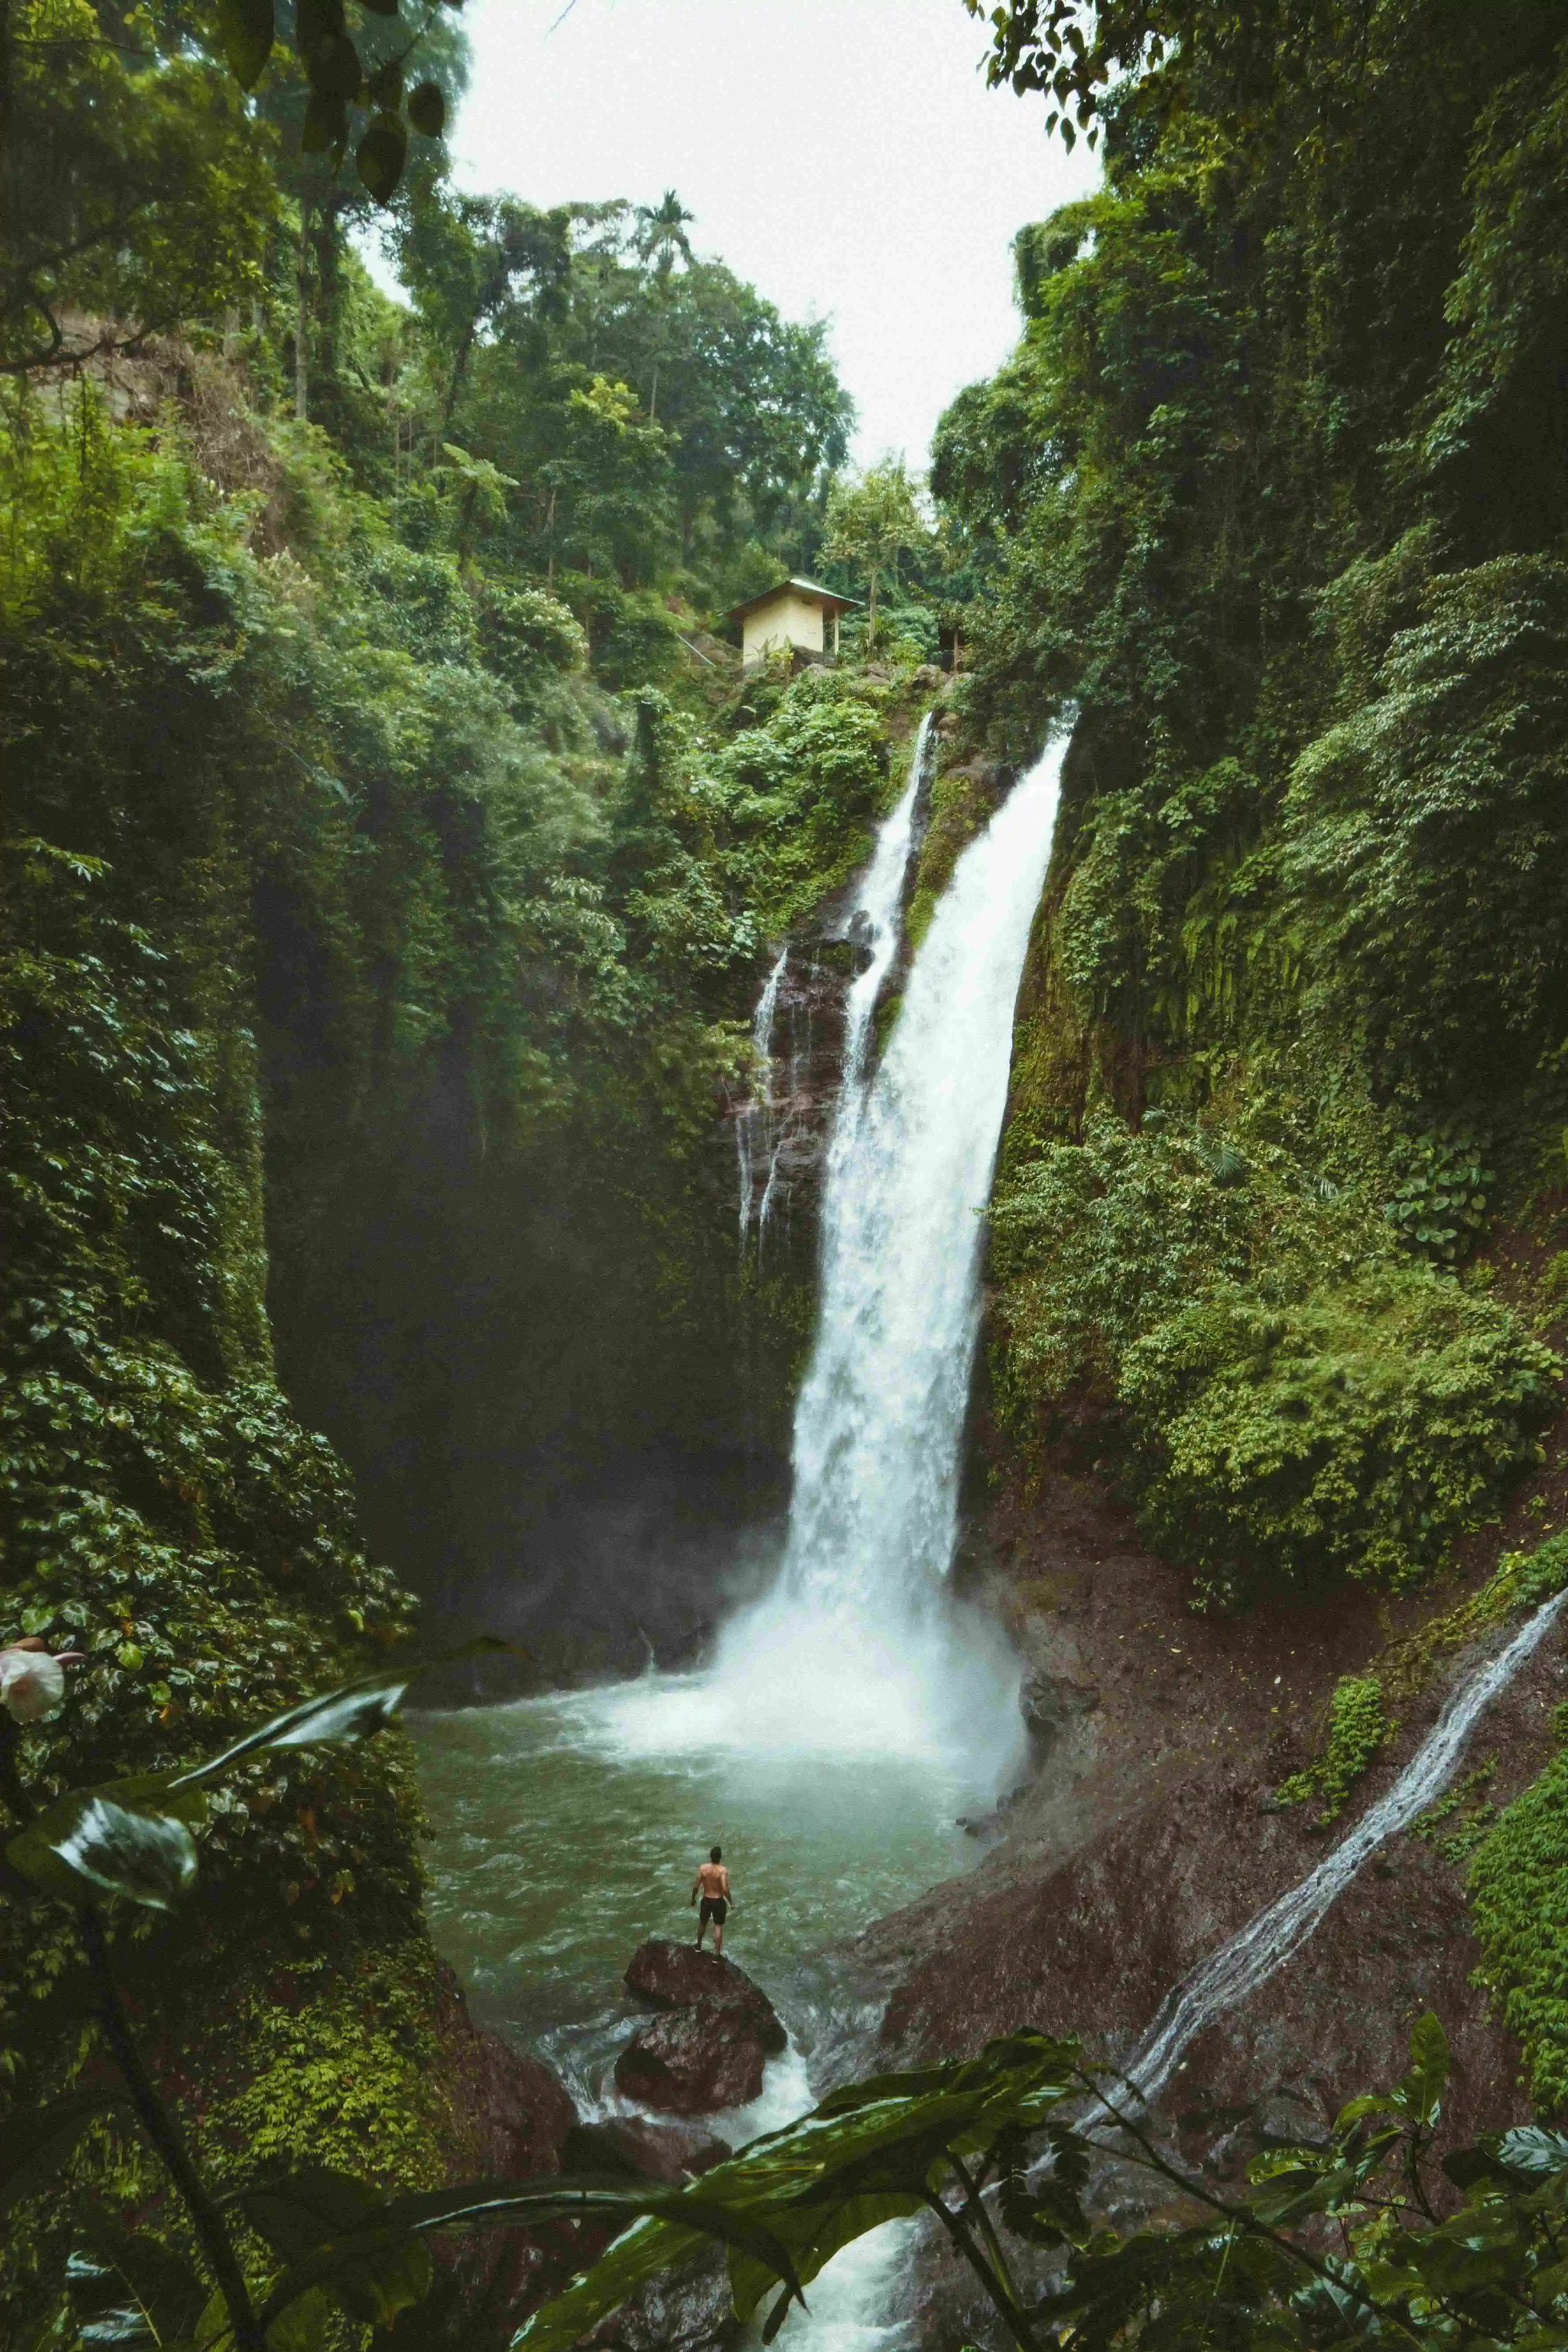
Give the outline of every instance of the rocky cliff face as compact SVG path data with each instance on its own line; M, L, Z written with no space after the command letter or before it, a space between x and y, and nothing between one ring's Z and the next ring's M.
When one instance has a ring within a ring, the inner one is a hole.
M1500 1643L1500 1632L1446 1647L1442 1630L1510 1548L1529 1549L1568 1507L1568 1433L1561 1422L1550 1434L1541 1475L1501 1525L1473 1539L1453 1580L1393 1603L1355 1589L1314 1606L1263 1609L1229 1620L1191 1614L1188 1580L1140 1544L1131 1516L1088 1471L1058 1465L1034 1497L1004 1496L972 1528L959 1573L1008 1623L1030 1664L1037 1774L978 1833L989 1842L981 1869L869 1930L855 1954L881 2023L857 2063L902 2066L964 2054L1020 2023L1082 2035L1094 2059L1124 2062L1173 1985L1268 1904L1305 1876L1411 1759L1456 1681ZM1468 1801L1421 1818L1372 1857L1306 1944L1268 1983L1195 2040L1159 2105L1159 2127L1184 2162L1223 2183L1264 2146L1321 2136L1347 2097L1398 2078L1415 2018L1434 2009L1448 2029L1455 2065L1442 2130L1455 2143L1530 2114L1520 2049L1474 1977L1481 1953L1469 1923L1466 1824L1487 1820L1535 1780L1555 1748L1552 1712L1568 1694L1568 1658L1550 1638L1477 1726L1455 1778ZM1399 1728L1326 1828L1314 1801L1281 1807L1276 1790L1319 1750L1326 1706L1338 1677L1381 1665L1392 1686L1426 1654L1429 1670L1402 1706ZM931 2342L958 2328L986 2343L985 2323L934 2248L915 2267L913 2290ZM1142 2178L1111 2172L1100 2190L1123 2226L1150 2204Z

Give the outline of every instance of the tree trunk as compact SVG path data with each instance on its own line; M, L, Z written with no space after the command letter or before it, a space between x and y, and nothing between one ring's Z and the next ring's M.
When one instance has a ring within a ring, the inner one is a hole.
M296 421L304 422L308 417L310 297L310 206L302 199L297 264L297 310L295 344L295 390L294 411Z
M336 205L331 195L317 215L314 241L317 267L317 282L320 292L316 359L319 373L329 379L337 373L336 339L341 308L341 279Z
M476 315L470 318L462 333L455 358L452 376L443 410L443 431L448 435L452 428L454 415L477 333L478 319Z
M879 573L876 567L872 567L869 572L868 608L868 620L867 646L868 651L875 647L877 634L878 598Z

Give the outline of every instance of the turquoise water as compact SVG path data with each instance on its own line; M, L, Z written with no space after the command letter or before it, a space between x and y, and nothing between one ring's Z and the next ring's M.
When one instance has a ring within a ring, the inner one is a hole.
M687 1899L696 1865L712 1843L721 1843L739 1905L726 1930L726 1951L770 1991L796 2045L770 2069L769 2110L796 2111L809 2100L803 2063L844 2000L834 1950L868 1923L973 1864L979 1849L954 1821L990 1795L948 1764L910 1759L659 1752L653 1745L666 1695L676 1723L691 1677L658 1683L534 1698L511 1705L409 1718L435 1835L428 1850L433 1932L482 2014L507 2021L559 2068L584 2108L616 2105L608 2069L638 2015L619 1980L634 1948L648 1935L692 1936L696 1919Z

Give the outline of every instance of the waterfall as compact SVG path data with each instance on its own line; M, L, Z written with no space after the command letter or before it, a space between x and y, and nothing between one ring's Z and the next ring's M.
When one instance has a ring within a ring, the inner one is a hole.
M836 1132L840 1134L862 1091L869 1034L877 1001L899 947L901 901L912 843L915 812L931 755L934 714L927 712L919 726L901 796L878 830L871 858L858 877L837 935L859 946L866 960L846 992L840 1112ZM760 1249L777 1199L784 1147L791 1139L791 1117L775 1118L772 1077L772 1044L779 991L790 959L787 943L765 979L752 1021L752 1043L763 1080L762 1098L749 1103L736 1117L740 1238L743 1254L754 1216ZM800 1071L792 1065L788 1097L792 1101L799 1090Z
M789 951L787 943L770 968L754 1012L752 1032L754 1063L762 1097L751 1099L736 1115L734 1122L738 1168L740 1244L743 1254L752 1217L759 1155L756 1147L760 1139L768 1165L761 1222L765 1223L769 1197L772 1193L777 1150L772 1100L772 1041L779 991L788 964Z
M879 994L893 961L900 942L901 901L912 838L915 810L931 752L934 714L929 711L922 719L913 745L905 787L899 802L879 830L872 856L859 878L848 906L841 935L858 944L867 955L865 964L852 982L846 998L840 1130L846 1126L845 1110L853 1118L864 1078L869 1033Z
M1431 1733L1396 1781L1311 1873L1255 1917L1174 1988L1123 2071L1146 2104L1159 2095L1190 2042L1219 2015L1245 2000L1278 1971L1312 1934L1336 1898L1380 1845L1403 1830L1433 1801L1448 1779L1475 1720L1514 1675L1553 1625L1568 1596L1563 1592L1543 1603L1497 1656L1481 1666L1449 1696Z
M637 1744L704 1743L764 1753L952 1757L993 1782L1018 1759L1017 1665L996 1627L955 1604L946 1584L955 1542L963 1438L979 1311L984 1220L1006 1094L1016 991L1051 845L1063 743L1053 744L961 857L910 970L900 1011L880 1063L867 1076L875 997L897 951L897 914L923 743L899 808L887 822L845 928L871 951L849 994L845 1084L826 1159L819 1327L795 1417L793 1503L782 1569L770 1594L730 1621L708 1673L624 1701L620 1727Z

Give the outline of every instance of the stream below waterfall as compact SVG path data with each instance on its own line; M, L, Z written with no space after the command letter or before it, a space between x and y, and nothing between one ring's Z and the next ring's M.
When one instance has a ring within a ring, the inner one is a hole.
M650 1934L682 1939L695 1932L688 1895L697 1862L721 1842L741 1906L727 1928L726 1952L765 1987L793 2032L792 2049L770 2065L759 2113L714 2119L721 2135L740 2140L809 2105L804 2060L828 2025L834 1994L831 1948L931 1886L972 1866L981 1850L954 1818L990 1801L988 1792L941 1760L863 1757L851 1770L823 1770L820 1758L647 1752L625 1718L637 1685L411 1719L432 1823L430 1913L437 1942L482 2013L518 2030L559 2071L584 2115L625 2108L609 2078L613 2058L642 2015L620 1983L633 1949Z

